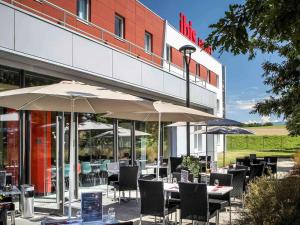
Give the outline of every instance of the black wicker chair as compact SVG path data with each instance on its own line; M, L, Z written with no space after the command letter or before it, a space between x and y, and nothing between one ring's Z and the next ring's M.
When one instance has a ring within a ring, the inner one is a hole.
M170 157L170 171L172 175L174 171L175 172L179 172L180 169L179 168L181 164L183 159L181 158L183 157Z
M120 191L119 192L119 202L120 204L121 197L120 193L122 190L124 195L124 191L129 191L129 198L132 196L130 196L131 192L130 191L135 190L136 192L136 200L138 200L137 185L138 171L139 167L137 166L122 166L121 168L120 166L119 180L114 182L113 184L114 188L114 198L116 198L116 190Z
M240 165L236 165L235 169L239 170L243 169L241 170L246 170L246 175L249 176L250 172L250 168L247 166Z
M210 195L209 197L211 202L213 202L218 205L218 209L221 210L225 209L228 205L229 207L229 211L230 221L231 223L231 194L229 191L227 194L219 196L220 195ZM219 181L219 185L222 186L232 186L232 174L215 173L211 173L209 183L209 185L214 185L214 181L217 179Z
M250 170L249 181L251 181L257 178L257 177L261 177L263 175L264 171L265 165L264 163L259 163L261 164L251 164L250 166Z
M273 174L277 174L277 167L278 157L264 157L264 159L266 162L267 168L268 166L271 170L272 175Z
M140 224L142 223L142 219L143 215L148 215L155 216L155 225L156 223L156 217L163 217L164 223L165 223L165 216L171 213L176 212L176 207L165 204L163 182L161 181L155 181L145 180L139 179L138 181L140 193L141 202L140 217Z
M181 202L180 203L180 207L181 211L180 216L180 224L182 224L182 219L186 219L204 222L209 225L209 219L216 217L216 222L218 225L218 208L214 203L210 204L208 200L207 185L200 183L185 183L179 182L179 189Z
M240 198L242 201L243 206L244 204L244 195L246 180L246 170L240 170L234 169L236 170L228 170L228 174L232 174L232 183L233 189L231 192L231 197L238 198Z

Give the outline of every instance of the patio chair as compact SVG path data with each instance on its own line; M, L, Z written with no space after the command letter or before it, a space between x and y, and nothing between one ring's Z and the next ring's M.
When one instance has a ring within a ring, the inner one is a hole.
M107 171L106 175L107 183L107 197L108 195L108 188L109 190L108 186L112 183L116 181L118 181L119 177L119 163L117 162L111 162L106 164L107 166Z
M198 183L185 183L179 182L179 189L181 202L180 203L180 207L181 211L180 216L180 225L182 224L182 219L186 219L194 221L204 222L209 225L209 219L216 217L216 224L220 223L219 222L218 215L218 210L217 206L213 203L209 203L208 199L207 186L206 184Z
M250 172L250 170L248 166L238 165L236 165L235 169L238 170L246 170L246 176L249 176Z
M274 157L270 156L268 157L264 157L265 162L266 160L266 165L271 169L271 173L273 174L277 174L277 167L278 157Z
M181 158L183 157L170 157L170 171L172 175L175 172L180 172L179 170L181 169L177 168L181 165L183 159Z
M113 182L114 190L114 200L116 197L116 190L120 191L119 192L119 202L120 204L121 196L120 192L123 191L123 195L124 195L124 191L129 191L129 200L131 196L131 191L134 190L136 191L136 199L138 202L138 198L137 183L138 173L139 167L137 166L122 166L121 168L120 166L119 179L120 180Z
M0 221L5 221L7 220L7 215L10 214L11 220L11 224L14 225L15 225L15 205L11 196L4 196L0 201ZM5 222L3 223L6 224Z
M226 208L228 205L229 207L229 214L230 224L231 222L231 194L229 191L227 194L219 196L220 195L210 195L209 197L211 202L213 202L217 205L219 210L227 209ZM222 186L232 186L232 179L233 175L231 174L215 173L211 173L209 183L209 185L214 185L214 183L216 179L219 181L219 185Z
M240 198L242 201L242 205L244 205L244 195L246 179L246 170L240 169L242 170L234 169L236 170L233 169L229 170L228 169L228 174L232 174L232 183L233 189L230 196L234 198Z
M262 163L260 164L251 164L250 167L250 171L249 180L247 181L251 181L257 178L257 177L261 177L263 174L265 166L266 165Z
M165 204L163 181L152 181L139 179L138 182L139 186L141 203L140 214L140 225L142 222L143 215L147 215L154 216L155 218L155 225L156 223L156 217L162 217L163 219L163 224L165 224L165 217L171 213L176 212L177 207L170 206L167 204ZM174 219L177 220L177 218Z
M95 174L92 170L92 167L90 162L82 162L81 165L81 182L83 185L83 180L87 178L90 182L91 185L95 178Z

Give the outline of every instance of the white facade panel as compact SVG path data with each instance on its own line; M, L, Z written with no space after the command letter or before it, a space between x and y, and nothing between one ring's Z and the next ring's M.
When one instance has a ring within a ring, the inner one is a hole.
M142 66L142 85L145 87L156 90L164 90L164 73L163 71L156 68L145 63L143 63Z
M141 62L129 56L116 51L113 51L113 77L120 80L131 83L139 85L143 84L142 83L142 68Z
M182 79L172 75L165 73L164 78L164 89L167 93L180 98L185 99L185 83Z
M0 46L11 49L14 49L14 10L3 5L0 5L0 31L1 29L0 36Z
M17 51L57 62L68 65L72 65L72 34L62 29L48 24L33 17L17 11L15 11L15 50Z
M112 77L112 50L97 43L84 38L74 34L73 37L73 66L93 72L98 73L102 75Z

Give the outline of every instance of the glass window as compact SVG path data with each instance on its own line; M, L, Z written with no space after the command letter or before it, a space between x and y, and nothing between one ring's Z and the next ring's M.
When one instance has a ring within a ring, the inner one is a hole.
M121 38L125 38L125 34L124 30L125 30L124 28L125 20L124 18L118 15L115 15L115 35L116 35Z
M200 64L198 63L196 63L196 75L200 76Z
M148 32L145 32L144 43L145 46L144 47L146 52L152 52L152 34Z
M168 62L172 62L172 47L170 45L166 45L166 59Z
M15 110L7 108L0 107L0 170L5 171L6 173L6 181L13 185L18 185L19 169L19 115ZM5 91L20 88L20 77L19 72L11 69L5 68L0 67L0 91ZM0 184L1 187L4 184Z
M81 19L89 21L87 20L89 20L90 4L89 0L77 0L77 16Z
M210 83L211 83L211 71L209 70L207 70L207 82Z
M118 149L119 151L118 155L119 161L121 161L126 164L129 164L131 157L131 137L132 131L131 133L132 126L132 122L127 120L119 120L118 127L118 141L119 145Z
M220 113L220 101L221 100L217 99L217 113Z

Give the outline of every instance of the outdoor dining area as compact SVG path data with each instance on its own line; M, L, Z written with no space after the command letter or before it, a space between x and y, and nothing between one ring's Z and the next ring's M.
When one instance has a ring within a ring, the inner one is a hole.
M38 110L70 112L70 123L68 127L70 132L68 149L69 161L57 169L51 168L53 186L55 186L57 177L64 180L64 188L63 196L67 200L64 206L66 215L63 219L44 218L39 221L43 224L110 224L123 223L125 219L119 217L119 208L128 212L125 222L131 224L133 220L143 224L145 216L148 222L169 224L202 222L208 224L213 221L217 225L220 221L220 213L223 213L223 221L231 223L232 219L232 206L242 209L244 205L244 198L249 183L270 171L266 169L271 168L271 174L277 174L277 159L269 157L261 159L253 155L242 159L238 158L236 164L218 169L216 162L211 160L210 155L190 156L189 151L181 157L173 156L163 157L161 153L161 122L206 122L206 126L210 126L208 121L229 122L213 115L197 110L159 101L152 102L138 97L110 90L73 81L64 81L57 84L19 89L0 93L0 106L12 108L16 110ZM92 160L93 156L86 158L75 154L76 138L74 112L85 113L100 113L105 117L132 120L158 122L157 145L157 156L154 162L150 164L145 164L145 160L125 157L119 159L105 157ZM15 224L14 211L14 204L11 198L0 199L0 207L3 224L7 224L7 216L11 215L12 224ZM79 190L75 183L77 179L79 187L86 187ZM3 189L0 196L5 196ZM216 122L211 124L215 126Z

